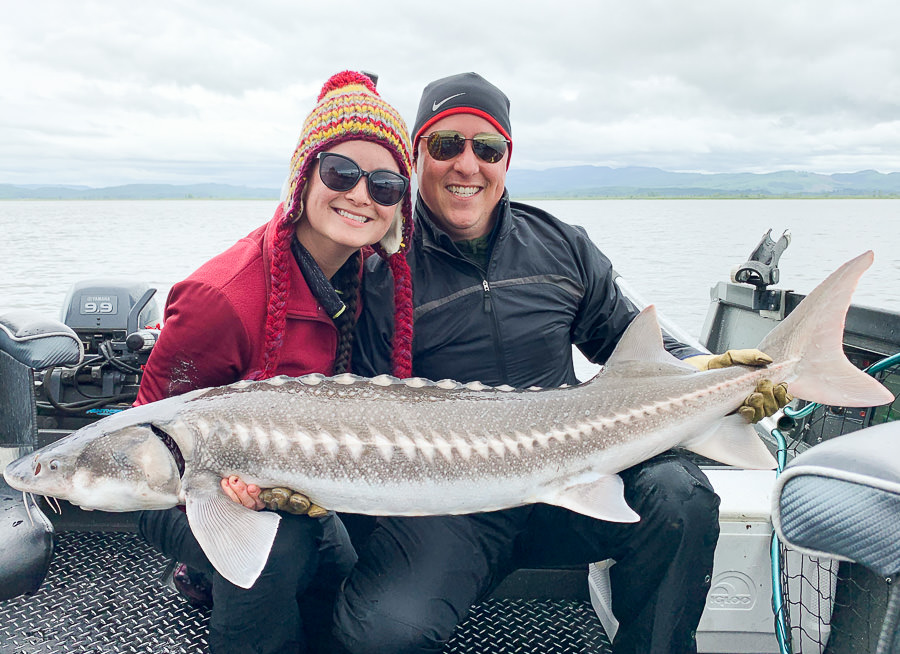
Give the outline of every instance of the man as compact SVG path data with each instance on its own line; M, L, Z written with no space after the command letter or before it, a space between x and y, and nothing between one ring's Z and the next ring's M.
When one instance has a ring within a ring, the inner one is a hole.
M536 208L510 201L504 187L512 146L508 98L497 88L473 72L434 81L424 89L413 130L414 161L419 185L413 238L408 259L412 271L415 313L413 375L518 387L573 385L572 343L596 363L604 362L637 312L614 284L611 264L583 232ZM635 524L608 523L545 504L476 515L381 519L359 552L359 562L344 585L335 609L336 635L350 652L439 652L471 605L487 594L514 568L580 564L612 558L613 610L621 624L613 646L618 654L696 652L694 634L708 590L718 529L718 499L701 470L682 455L671 451L623 472L626 500L642 518ZM386 265L376 256L367 263L363 314L357 329L354 371L371 377L389 370L391 282ZM742 351L718 357L705 356L667 337L667 348L679 358L692 357L697 367L730 365L731 361L761 365L769 361L758 351ZM777 403L771 389L755 399L757 419L786 399L782 388Z

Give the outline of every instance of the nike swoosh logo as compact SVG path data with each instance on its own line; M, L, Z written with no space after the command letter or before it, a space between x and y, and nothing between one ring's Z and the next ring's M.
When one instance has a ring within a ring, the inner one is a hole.
M457 94L450 96L439 102L434 102L433 104L432 111L436 111L444 104L453 98L465 95L465 91Z

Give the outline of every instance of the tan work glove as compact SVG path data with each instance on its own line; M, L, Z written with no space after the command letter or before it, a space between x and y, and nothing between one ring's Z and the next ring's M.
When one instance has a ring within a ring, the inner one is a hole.
M259 498L269 510L278 510L297 515L307 515L314 518L326 515L327 510L310 502L308 497L289 488L277 487L268 489L263 489L259 495Z
M790 402L793 398L788 392L785 382L774 386L771 380L763 379L758 382L756 390L747 397L742 405L738 408L738 412L750 423L756 423L764 417L771 416Z
M790 402L793 398L787 391L787 386L783 382L775 386L768 378L758 382L756 390L747 397L744 402L737 410L748 422L753 423L772 415ZM756 349L743 349L741 350L729 350L722 354L716 355L711 354L694 356L683 360L699 370L709 370L729 367L733 365L764 366L772 362L771 357Z
M683 360L701 371L725 368L735 365L758 366L764 366L774 362L769 356L757 349L744 349L740 350L730 350L718 355L712 354L693 356Z

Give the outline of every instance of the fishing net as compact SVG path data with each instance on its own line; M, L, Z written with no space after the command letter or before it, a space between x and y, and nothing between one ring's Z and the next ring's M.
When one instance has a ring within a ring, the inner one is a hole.
M782 599L781 615L776 617L776 634L781 622L788 637L784 639L785 650L794 654L855 654L875 651L893 580L884 578L857 564L804 556L778 542L781 563L780 576ZM789 459L816 444L867 427L900 418L900 399L895 399L893 403L879 407L859 408L828 406L800 407L798 411L802 416L793 428L785 431ZM900 357L892 357L882 366L858 353L848 352L848 357L861 368L870 368L870 374L883 383L896 397L900 396Z

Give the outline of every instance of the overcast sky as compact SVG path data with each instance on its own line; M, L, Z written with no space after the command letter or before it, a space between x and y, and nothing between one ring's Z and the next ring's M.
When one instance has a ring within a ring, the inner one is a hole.
M126 183L216 182L280 188L303 120L328 75L349 68L378 72L380 93L412 123L422 86L438 77L474 69L504 90L510 98L515 147L512 166L538 169L561 165L653 166L675 171L758 172L793 169L827 173L864 170L900 172L900 4L894 0L756 0L450 1L156 0L141 2L70 0L4 1L0 30L0 183L110 185Z

